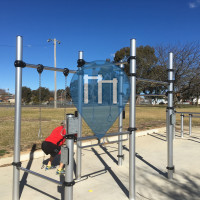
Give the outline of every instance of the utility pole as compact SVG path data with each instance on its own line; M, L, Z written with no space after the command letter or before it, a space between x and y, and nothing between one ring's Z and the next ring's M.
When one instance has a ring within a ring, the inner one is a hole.
M55 87L54 92L54 108L57 108L57 91L56 76L56 71L54 71L54 89ZM60 44L61 43L58 39L57 41L55 37L54 39L48 39L47 42L48 42L52 41L54 45L54 66L56 69L56 43Z

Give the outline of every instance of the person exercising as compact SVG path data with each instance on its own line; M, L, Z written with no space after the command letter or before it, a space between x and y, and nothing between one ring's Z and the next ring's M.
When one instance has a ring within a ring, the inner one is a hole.
M45 170L49 170L50 169L55 168L55 166L52 166L52 162L54 159L56 155L60 155L61 153L61 147L64 143L65 141L65 137L64 137L66 133L66 121L62 121L61 124L61 126L55 128L52 132L42 143L42 148L43 152L47 155L50 154L50 158L46 167ZM61 161L58 170L57 168L56 174L62 174L64 173L63 166L64 168L64 164Z

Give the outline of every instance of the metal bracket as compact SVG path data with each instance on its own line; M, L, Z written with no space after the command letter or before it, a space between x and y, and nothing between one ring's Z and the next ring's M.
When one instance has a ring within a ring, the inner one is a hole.
M42 64L38 64L37 70L40 75L43 71L44 67Z
M135 78L137 74L135 73L129 73L128 76L135 76Z
M174 166L172 167L168 167L167 165L166 169L169 170L173 170L171 171L175 172L175 167Z
M170 83L174 83L176 81L174 80L169 80L166 82Z
M75 142L77 141L77 137L76 134L66 134L64 137L67 139L74 139L74 143Z
M12 162L12 165L17 167L18 168L22 167L21 166L21 162Z
M130 56L127 60L127 61L129 64L131 59L136 59L136 56Z
M167 69L167 72L174 72L176 70L174 69Z
M132 131L136 131L138 129L136 127L132 128L133 127L129 127L128 130L131 134Z
M117 155L118 158L122 158L124 161L124 154L122 155Z
M74 179L72 182L65 182L64 180L63 184L64 186L69 187L73 186L75 183Z
M169 109L174 110L174 107L167 107L168 110L171 110Z
M63 73L65 77L68 76L69 73L69 69L68 68L64 68L64 69Z
M84 59L78 59L77 64L79 65L76 67L83 67L81 66L85 65L85 63L86 63Z
M16 61L14 63L15 67L19 67L24 68L26 65L26 63L22 61L18 60L14 60Z

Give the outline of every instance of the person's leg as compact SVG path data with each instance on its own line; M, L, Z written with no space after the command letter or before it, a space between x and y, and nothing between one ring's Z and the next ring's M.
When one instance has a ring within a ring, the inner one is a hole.
M58 170L62 170L64 165L64 164L60 162L60 164Z
M61 162L58 169L57 168L56 174L64 174L65 172L63 168L64 166L65 165Z
M48 162L47 166L51 166L54 159L54 157L50 156L50 158Z

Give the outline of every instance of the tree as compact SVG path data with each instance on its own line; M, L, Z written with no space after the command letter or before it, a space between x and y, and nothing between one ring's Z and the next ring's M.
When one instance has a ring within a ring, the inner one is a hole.
M30 88L26 87L22 87L22 102L25 103L30 103L31 102L32 92Z
M62 89L57 90L57 96L63 98L64 101L65 99L65 93L66 95L66 99L69 100L71 99L70 90L70 88L68 87L66 87L66 90Z
M155 48L156 49L156 53L158 60L158 64L162 66L167 66L168 64L168 52L173 52L174 56L173 63L174 61L175 77L174 87L175 91L175 101L177 101L181 99L184 100L187 98L192 97L194 93L196 90L197 85L200 73L199 72L200 64L199 59L200 61L200 47L199 42L190 42L192 43L182 44L184 45L177 44L173 46L167 45L169 46L166 46L160 45Z
M161 66L157 66L158 59L157 58L155 54L155 50L154 48L147 45L148 46L143 46L137 47L136 52L137 77L141 78L159 80L164 79L159 77L163 74L163 70L165 70L165 68ZM154 84L146 83L137 83L137 93L157 93L155 92L162 90L163 92L163 87ZM119 62L120 60L124 61L128 61L127 60L130 55L130 48L128 47L124 47L115 53L114 62ZM127 65L126 63L124 71L128 74L129 74L130 67L128 63Z
M42 87L40 88L36 89L38 90L33 90L32 93L32 101L35 103L39 103L39 91L41 88L41 102L48 101L49 101L50 96L50 92L48 88Z

